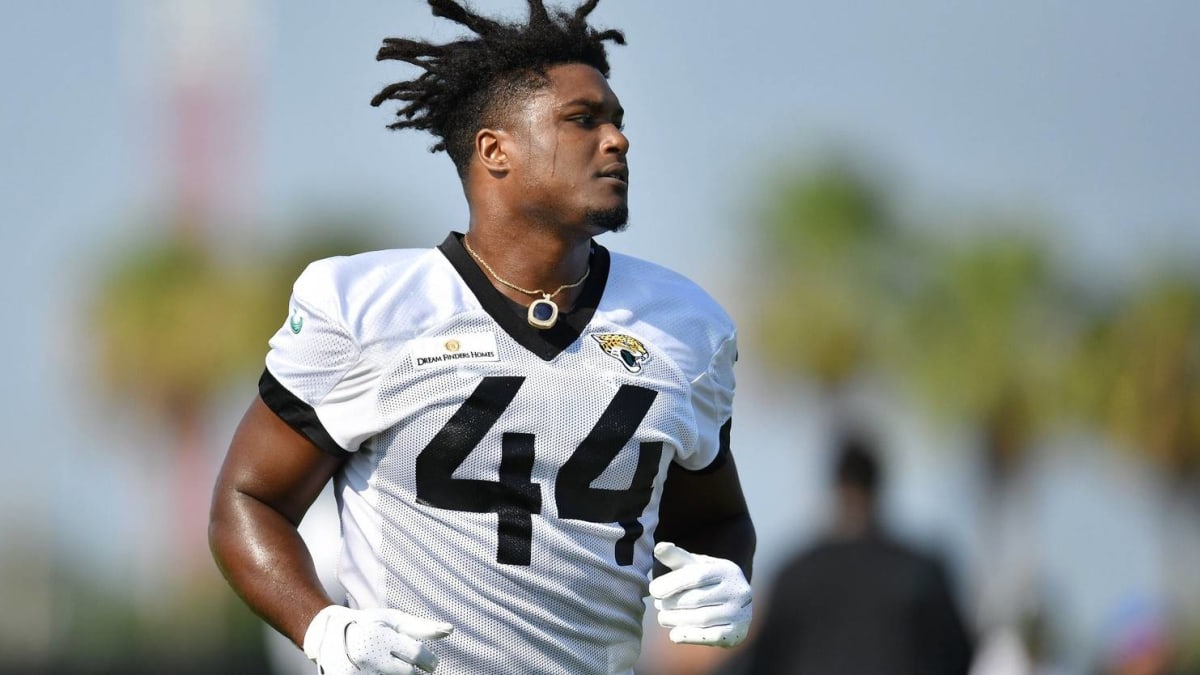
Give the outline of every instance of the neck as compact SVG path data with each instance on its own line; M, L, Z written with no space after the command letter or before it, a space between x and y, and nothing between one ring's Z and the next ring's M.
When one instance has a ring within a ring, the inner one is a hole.
M861 538L875 529L877 525L877 521L874 500L856 491L843 491L838 497L838 505L832 528L835 537L843 539L856 539Z
M479 266L501 293L523 305L528 305L532 297L497 281L498 277L521 288L552 293L561 286L575 283L588 271L590 248L590 236L542 227L532 227L490 221L482 222L472 219L466 239L473 253L488 264ZM560 306L568 307L574 303L582 289L582 285L564 290L554 298Z

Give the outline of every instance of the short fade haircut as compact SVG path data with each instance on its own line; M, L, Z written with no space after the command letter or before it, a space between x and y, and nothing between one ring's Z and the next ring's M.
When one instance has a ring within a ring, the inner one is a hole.
M883 479L883 468L876 449L876 442L873 436L863 430L849 430L843 432L837 442L837 451L834 466L833 477L836 484L843 487L855 487L872 496L877 494Z
M430 132L439 140L430 148L430 152L447 151L464 181L474 150L474 136L480 128L500 126L513 104L548 84L546 72L551 66L574 63L592 66L607 79L609 72L605 41L625 45L624 33L616 30L599 31L587 25L587 18L600 0L588 0L572 13L561 10L548 11L542 0L529 0L529 18L525 24L507 23L482 17L454 0L427 0L435 16L448 19L470 29L475 37L465 37L443 45L402 38L386 38L376 60L400 60L425 70L419 77L385 86L370 102L375 107L389 100L402 102L389 129L416 129Z

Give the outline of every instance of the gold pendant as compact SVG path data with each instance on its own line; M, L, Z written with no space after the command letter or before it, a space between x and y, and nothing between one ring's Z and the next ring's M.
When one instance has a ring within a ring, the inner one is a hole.
M540 329L547 329L552 327L556 324L559 312L558 306L548 296L541 299L534 300L528 307L527 319L529 324L534 327Z

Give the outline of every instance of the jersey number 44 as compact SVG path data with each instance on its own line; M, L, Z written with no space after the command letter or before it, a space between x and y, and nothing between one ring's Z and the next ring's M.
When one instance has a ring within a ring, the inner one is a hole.
M531 481L534 458L534 435L526 433L503 433L498 481L452 478L453 474L479 444L512 401L526 378L517 376L487 376L421 452L416 461L417 503L439 508L469 512L498 514L497 563L529 566L531 558L532 515L542 513L541 486ZM649 503L663 450L662 441L640 443L637 465L630 487L625 491L591 487L635 433L658 394L653 389L623 384L594 426L558 472L554 491L559 517L598 523L618 523L625 533L615 544L614 556L618 565L627 566L633 563L634 545L645 529L638 520Z

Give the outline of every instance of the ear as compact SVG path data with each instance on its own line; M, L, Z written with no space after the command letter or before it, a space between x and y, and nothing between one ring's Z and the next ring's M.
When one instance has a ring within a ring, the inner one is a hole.
M476 156L482 166L489 172L505 174L511 169L508 148L511 140L507 133L500 129L480 129L475 138L475 150Z

